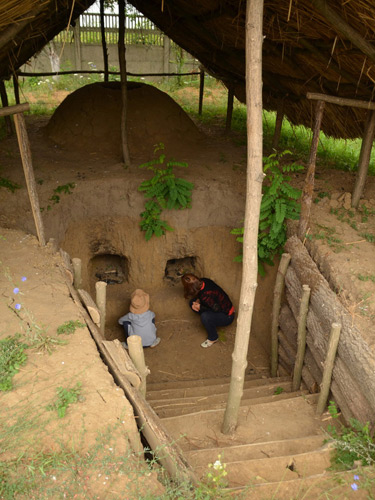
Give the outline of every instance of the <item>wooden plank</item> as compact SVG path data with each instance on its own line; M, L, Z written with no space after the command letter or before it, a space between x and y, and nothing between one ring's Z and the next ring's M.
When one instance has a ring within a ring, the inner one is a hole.
M99 309L98 308L94 301L88 292L82 289L78 289L78 293L90 316L94 323L98 326L100 325L100 318L101 318Z
M113 364L119 377L124 376L131 384L134 388L139 389L142 380L140 375L138 371L134 365L126 350L121 344L119 340L115 339L116 340L110 341L102 340L103 351L108 358L112 358Z

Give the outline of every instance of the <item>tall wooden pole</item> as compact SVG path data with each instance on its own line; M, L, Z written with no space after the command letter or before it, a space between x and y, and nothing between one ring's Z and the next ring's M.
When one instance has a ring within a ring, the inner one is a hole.
M262 114L262 54L263 32L263 0L248 0L246 11L246 86L247 120L247 182L243 245L243 266L241 290L235 344L232 356L233 360L228 400L223 421L222 432L228 434L235 431L237 424L246 368L252 316L257 285L258 263L257 249L259 218L262 190L262 184L264 176L262 168L263 145Z
M229 132L231 128L232 116L233 112L234 96L234 90L232 84L228 89L227 109L226 120L226 132Z
M104 81L107 82L109 81L109 71L108 54L106 41L105 34L105 27L104 4L104 0L100 0L100 19L101 37L103 54L104 70Z
M127 106L128 102L127 95L127 79L126 60L125 37L125 0L118 0L119 10L119 33L118 50L120 70L121 80L121 95L122 99L121 120L121 140L122 144L123 160L126 166L130 166L131 164L128 144L127 123Z
M203 104L204 86L204 78L205 74L203 68L200 68L200 80L199 99L199 108L198 112L200 116L202 113Z
M308 285L304 284L303 288L298 321L297 351L293 375L292 387L292 391L296 391L299 390L301 382L303 365L306 347L306 326L308 310L309 301L311 289Z
M20 152L26 181L30 201L36 229L39 242L41 246L45 246L46 243L43 222L41 216L38 194L37 195L36 183L33 170L31 152L24 117L22 113L15 113L14 119ZM17 105L20 107L23 105Z
M298 237L302 240L304 239L309 226L310 214L312 202L314 186L315 172L317 151L319 140L320 129L322 120L325 103L319 99L316 106L316 115L314 127L307 174L306 175L301 202L301 213L298 231Z
M361 149L360 154L358 165L358 172L356 181L352 197L351 207L358 208L359 202L363 192L368 171L372 148L374 139L375 131L375 110L368 111L368 113L364 133L364 137L362 141Z

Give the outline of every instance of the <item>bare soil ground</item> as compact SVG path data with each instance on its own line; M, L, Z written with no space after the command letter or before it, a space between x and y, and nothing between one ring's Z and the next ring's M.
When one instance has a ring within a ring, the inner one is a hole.
M77 469L72 486L65 492L78 491L81 498L108 498L125 488L130 481L118 474L120 457L127 450L140 451L141 447L128 404L102 363L87 329L83 327L73 335L61 337L67 345L56 345L51 354L35 349L30 350L28 361L14 378L14 391L0 394L2 427L11 433L19 416L27 423L16 443L10 438L5 450L8 458L14 459L24 447L31 451L74 448L88 454L109 428L116 428L123 441L116 437L116 449L111 438L102 440L98 460L87 468L84 478ZM0 187L0 307L1 317L0 338L20 332L29 334L41 327L47 335L57 339L56 328L66 321L82 319L70 298L58 267L59 257L48 247L40 249L36 239L31 210L28 201L17 142L14 136L0 142L0 175L23 186L14 193ZM375 224L375 178L368 178L360 211L350 209L350 197L355 179L353 174L321 168L317 172L315 188L317 199L312 208L312 222L308 238L317 262L358 325L371 348L375 347L374 318L375 261L374 256ZM92 221L92 209L98 215L121 209L121 196L127 198L134 210L140 212L135 187L144 179L145 173L136 167L125 168L112 151L102 151L93 140L91 153L79 149L80 135L76 137L76 148L53 144L44 135L46 120L29 116L27 125L41 207L47 207L54 187L76 182L74 195L66 197L43 214L47 236L63 243L69 219L78 215ZM162 290L150 289L151 303L158 307L157 326L162 342L156 349L145 351L146 363L151 369L150 381L162 381L229 376L236 324L223 330L221 341L210 349L202 349L199 344L206 337L198 319L184 307L181 288L177 287ZM216 130L207 131L203 140L185 144L180 137L177 149L178 159L189 162L187 178L195 182L197 192L191 211L195 227L216 225L230 227L239 226L245 197L246 150L233 142L234 134L227 136ZM44 409L53 399L57 386L71 387L78 381L82 382L82 401L69 407L66 419L46 418ZM253 334L250 344L248 371L268 367L268 340ZM217 262L213 262L214 280L229 284L237 308L239 280L228 278L233 266L220 261L221 249L218 249ZM258 325L269 322L270 298L259 297ZM143 488L160 491L154 475L141 474ZM149 158L143 150L134 148L131 153L135 166ZM176 297L170 311L158 301L158 293ZM121 338L121 330L112 319L107 330L110 338ZM67 471L57 480L60 494L69 481ZM134 482L134 498L142 498L143 489ZM305 176L303 172L293 179L296 186L301 187ZM103 103L100 120L110 120ZM22 307L18 312L14 307L18 302ZM108 457L117 454L112 463ZM51 474L51 487L56 483ZM125 307L128 296L122 298ZM173 115L169 119L173 129Z

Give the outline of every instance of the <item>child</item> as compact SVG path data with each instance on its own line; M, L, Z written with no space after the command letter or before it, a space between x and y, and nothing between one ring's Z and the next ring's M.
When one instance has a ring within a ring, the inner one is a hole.
M124 327L126 337L133 335L137 335L141 337L143 347L155 347L159 344L161 339L156 336L155 313L149 310L149 295L141 289L136 289L131 296L130 312L120 318L117 322ZM127 348L126 342L122 342L123 346Z

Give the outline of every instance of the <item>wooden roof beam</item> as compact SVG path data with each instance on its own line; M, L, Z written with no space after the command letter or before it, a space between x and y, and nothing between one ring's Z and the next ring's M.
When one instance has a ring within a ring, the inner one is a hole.
M325 0L310 0L312 4L329 22L335 30L340 32L343 35L357 47L375 63L375 47L365 39L355 30L335 11L329 6Z

